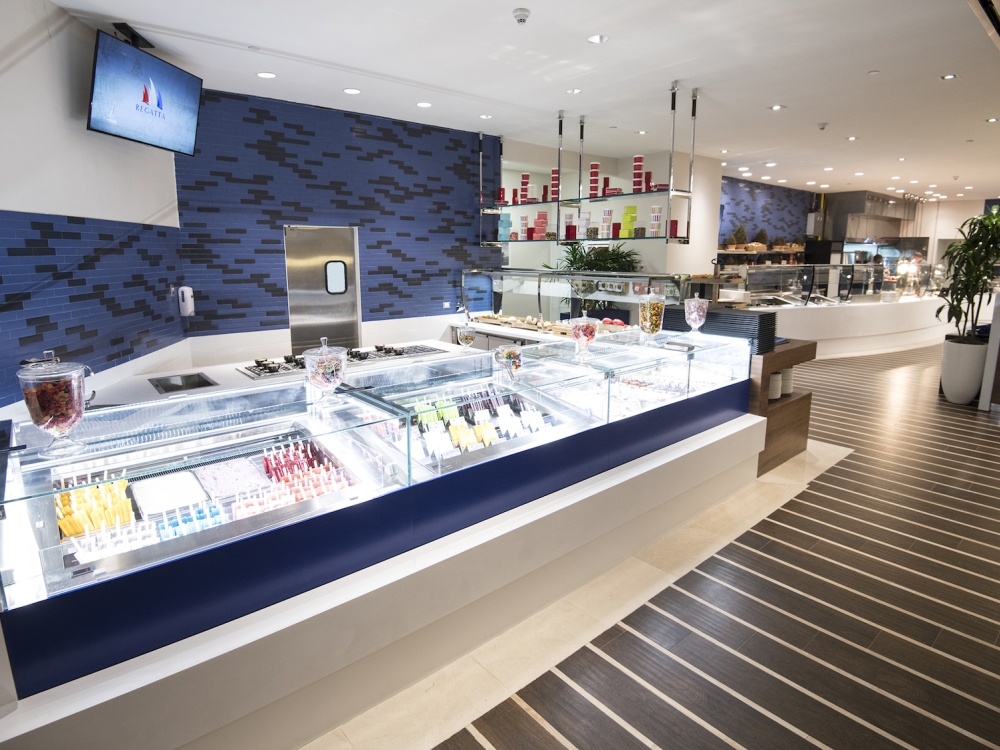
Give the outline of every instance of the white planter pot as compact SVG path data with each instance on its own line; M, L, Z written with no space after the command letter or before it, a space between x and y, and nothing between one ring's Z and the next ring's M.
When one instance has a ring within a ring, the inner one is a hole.
M988 346L984 344L971 344L952 341L945 341L943 350L941 382L945 397L949 402L957 404L968 404L973 400L981 388Z

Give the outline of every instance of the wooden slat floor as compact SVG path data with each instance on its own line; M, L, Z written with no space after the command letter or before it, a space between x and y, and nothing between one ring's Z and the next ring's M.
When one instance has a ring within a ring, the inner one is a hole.
M1000 746L1000 419L950 404L938 395L940 347L902 353L818 362L796 368L797 385L813 390L812 438L853 448L853 453L817 478L802 493L551 670L437 747L441 750L472 750L696 748L794 749L811 747L876 750L902 747L941 750Z

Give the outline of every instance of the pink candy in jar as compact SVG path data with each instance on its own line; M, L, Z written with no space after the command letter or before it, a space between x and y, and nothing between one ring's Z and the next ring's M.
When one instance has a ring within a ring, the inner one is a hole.
M684 300L685 308L685 321L691 326L692 332L696 332L704 323L706 319L709 304L709 300L699 298L697 292L694 298Z
M590 344L596 337L598 324L596 319L590 319L584 312L583 317L570 320L569 322L573 339L576 341L578 355L586 352Z

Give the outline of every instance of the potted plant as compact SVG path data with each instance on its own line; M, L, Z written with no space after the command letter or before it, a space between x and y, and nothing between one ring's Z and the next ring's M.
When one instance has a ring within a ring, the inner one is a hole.
M588 248L578 241L564 245L564 254L554 267L544 264L545 269L565 271L592 271L626 273L634 273L640 270L641 258L635 250L626 250L623 242ZM616 309L612 301L583 299L575 297L569 300L571 308L570 317L575 318L580 316L581 310L592 311L607 311ZM585 297L596 292L596 282L584 280L573 280L572 286L578 297Z
M968 219L960 229L961 238L950 244L943 257L951 284L939 294L946 302L937 311L938 318L946 308L948 321L956 323L956 334L946 336L943 353L941 382L945 397L950 403L969 404L981 389L987 348L984 342L975 336L982 307L991 301L994 266L1000 263L1000 207L993 205L988 213Z
M768 243L768 235L765 229L761 228L757 232L754 237L753 241L754 243L763 245L766 247Z
M773 243L773 249L785 249L787 245L786 244L786 240L783 236L779 235L774 238Z
M744 250L748 241L747 232L745 226L741 223L733 233L733 236L736 241L736 250Z
M726 239L725 243L727 250L735 250L737 246L737 241L735 235L731 233Z

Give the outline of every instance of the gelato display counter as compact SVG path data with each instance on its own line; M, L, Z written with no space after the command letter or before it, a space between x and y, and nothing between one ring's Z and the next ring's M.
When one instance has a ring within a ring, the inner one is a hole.
M30 422L4 423L0 438L4 520L0 521L1 622L17 696L24 698L187 638L373 565L747 414L750 350L747 340L665 333L642 340L636 330L598 337L583 356L567 341L508 350L505 356L473 350L427 359L388 361L350 370L337 392L324 395L303 378L253 382L242 388L183 393L152 401L87 410L70 433L77 450L49 456L51 437Z

